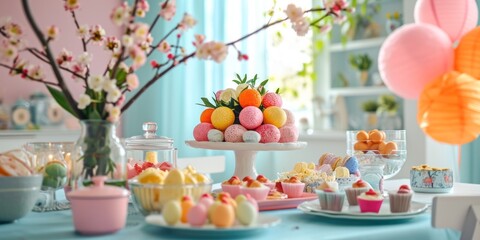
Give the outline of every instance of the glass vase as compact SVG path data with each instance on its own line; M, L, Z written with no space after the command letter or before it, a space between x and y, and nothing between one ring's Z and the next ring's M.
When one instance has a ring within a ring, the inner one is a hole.
M70 187L74 189L92 184L92 177L97 176L107 176L106 184L118 186L122 187L126 187L126 181L127 177L126 170L126 153L125 149L116 135L116 129L113 123L103 120L80 120L81 130L80 138L76 142L72 156L72 177L70 183Z

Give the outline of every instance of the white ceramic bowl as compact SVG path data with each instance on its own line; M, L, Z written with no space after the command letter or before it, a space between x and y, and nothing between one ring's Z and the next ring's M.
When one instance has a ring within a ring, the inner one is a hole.
M35 175L33 176L2 177L0 177L0 223L12 222L23 217L33 209L34 205L38 198L43 178L41 175Z

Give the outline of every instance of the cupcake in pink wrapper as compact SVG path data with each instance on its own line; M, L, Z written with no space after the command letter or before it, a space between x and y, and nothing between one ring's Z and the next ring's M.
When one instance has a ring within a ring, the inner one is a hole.
M272 182L267 178L263 175L262 176L261 174L257 176L256 180L263 184L264 185L270 188L270 190L273 190L275 187L275 183Z
M213 125L210 123L198 123L200 124L196 125L193 131L194 139L197 141L208 141L208 134L209 130L214 129Z
M298 140L298 131L296 127L291 125L289 126L284 126L279 129L280 133L280 137L279 141L280 143L295 142Z
M336 190L329 188L325 188L327 189L320 190L316 190L316 193L319 199L320 205L322 210L336 211L338 212L342 210L344 202L345 196L346 195L342 192L334 191Z
M357 197L361 194L368 191L371 187L369 183L359 179L351 185L351 186L344 189L346 194L346 195L349 205L353 206L358 205Z
M298 177L292 176L287 180L281 183L282 188L283 192L284 193L288 195L288 198L297 198L302 196L305 187L305 183L303 183L296 178Z
M225 130L224 137L226 142L243 142L243 135L247 130L242 125L238 124L234 124L230 126Z
M262 101L262 105L266 108L273 106L281 107L283 103L281 96L273 92L267 92L263 97Z
M239 118L240 124L244 127L249 130L254 129L258 127L262 124L263 120L263 115L262 111L258 108L253 106L248 106L246 107L240 111Z
M254 200L259 201L266 200L269 192L270 192L270 188L264 185L258 181L256 180L250 179L245 186L241 187L241 193L245 195L250 195Z
M357 198L358 204L362 213L370 212L374 213L378 213L379 212L384 199L382 195L378 192L374 191L373 189L369 189L367 192L360 194Z
M280 139L280 132L278 128L271 124L264 124L255 129L260 135L261 136L260 143L275 143L279 141Z
M229 180L225 181L221 184L222 190L223 191L229 193L231 197L235 198L237 195L241 194L242 181L236 176L232 176Z
M401 185L398 191L393 192L389 192L390 209L392 213L407 212L411 209L410 208L413 192L412 194L412 191L408 185Z

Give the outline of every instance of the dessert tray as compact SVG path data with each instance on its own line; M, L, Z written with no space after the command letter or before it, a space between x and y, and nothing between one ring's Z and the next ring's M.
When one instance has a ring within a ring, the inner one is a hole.
M261 211L274 210L282 209L297 208L298 205L306 201L317 199L317 195L314 193L302 193L304 194L300 197L296 198L276 199L270 199L259 201L258 202L259 210Z
M199 141L191 140L184 142L188 145L195 148L217 150L233 150L235 153L235 170L233 175L237 176L241 178L247 176L256 177L257 175L254 162L255 160L257 151L287 151L303 149L307 146L306 142L273 143L241 143L221 142L217 142Z
M273 216L259 214L258 216L257 223L253 224L249 226L245 226L241 225L236 222L232 227L228 228L217 228L211 224L207 224L201 227L193 227L188 224L180 223L175 224L177 225L167 225L162 216L163 215L154 214L146 217L146 222L151 225L159 227L163 229L167 229L179 233L189 235L217 238L246 235L254 234L268 229L269 228L277 225L281 222L280 218Z
M332 211L326 210L322 210L320 207L319 201L315 200L302 203L297 208L303 212L307 214L316 215L331 218L347 219L358 220L378 220L382 221L387 220L391 220L408 219L413 218L420 214L424 212L428 209L428 205L423 203L412 201L410 211L402 213L391 213L388 199L385 199L378 214L376 213L361 213L359 207L360 206L349 206L347 202L345 204L341 212Z

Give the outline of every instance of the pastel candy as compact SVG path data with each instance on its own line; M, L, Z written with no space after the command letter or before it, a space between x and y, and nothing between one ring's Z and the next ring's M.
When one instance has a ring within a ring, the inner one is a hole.
M207 136L208 134L208 141L213 142L223 142L224 138L223 132L219 130L215 129L211 129L210 131L209 129Z
M261 136L258 132L254 131L247 131L243 133L243 141L246 142L252 143L256 143L260 142Z
M353 174L353 173L357 172L358 168L358 161L356 157L355 156L351 156L345 161L344 166L345 167Z

